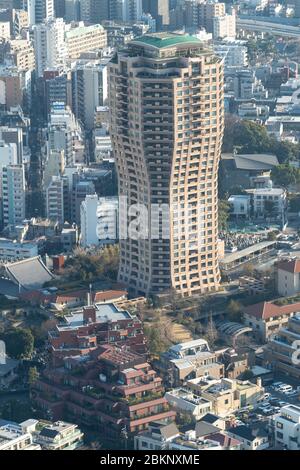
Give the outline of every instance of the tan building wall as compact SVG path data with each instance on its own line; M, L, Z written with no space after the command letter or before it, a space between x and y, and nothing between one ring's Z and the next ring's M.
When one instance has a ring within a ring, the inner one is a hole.
M67 57L70 59L75 59L79 58L82 53L91 51L97 49L103 48L107 46L107 35L106 31L102 26L98 25L93 25L91 26L74 28L67 32L65 36L67 51Z
M133 40L127 52L119 53L117 59L109 65L109 96L111 117L110 121L111 135L117 166L119 181L119 193L127 198L128 208L140 203L147 209L149 217L141 221L140 226L148 228L148 234L143 238L134 239L126 234L120 242L121 261L118 280L126 283L137 293L163 292L172 287L185 296L212 291L218 289L220 280L218 261L218 170L223 134L223 68L221 63L210 51L204 50L201 42L194 39L190 44L171 33L166 35L146 35L146 42ZM167 217L162 221L165 238L154 236L154 231L160 225L158 216L151 213L154 204L175 209L170 211L170 221ZM121 225L126 214L120 207ZM169 48L163 46L165 40L172 44ZM179 232L182 226L184 233Z

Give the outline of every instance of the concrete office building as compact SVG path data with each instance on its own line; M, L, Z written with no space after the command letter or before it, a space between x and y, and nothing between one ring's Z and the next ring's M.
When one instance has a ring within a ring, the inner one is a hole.
M107 34L105 29L99 24L84 26L84 24L80 24L80 26L72 28L65 33L65 39L67 54L68 59L75 59L79 58L81 54L85 52L89 52L97 49L101 49L107 46Z
M165 28L169 25L170 21L169 8L169 0L143 0L143 9L144 13L150 13L152 17L156 20L156 27L158 31Z
M37 24L33 26L35 55L36 69L38 77L42 77L46 69L56 69L63 66L67 56L67 52L65 42L65 24L63 18L56 18L58 19L53 19L41 24Z
M144 36L132 41L125 51L118 53L109 65L109 81L110 129L117 166L120 195L129 208L141 203L147 212L147 220L140 220L140 226L146 232L140 236L124 232L129 227L126 207L120 205L120 259L119 280L126 283L136 293L164 292L172 287L185 296L212 291L218 288L220 280L218 260L218 165L220 157L224 124L223 95L223 67L221 61L195 37L170 33L160 33ZM171 209L169 220L161 220L160 215L151 212L158 204Z
M82 122L86 129L92 129L94 126L96 109L100 106L104 106L107 99L107 72L108 60L104 58L103 60L86 63L78 63L72 71L72 105L75 116Z
M14 227L17 225L22 223L25 218L25 174L23 165L8 165L2 168L2 192L3 214L3 225L6 226L10 225Z

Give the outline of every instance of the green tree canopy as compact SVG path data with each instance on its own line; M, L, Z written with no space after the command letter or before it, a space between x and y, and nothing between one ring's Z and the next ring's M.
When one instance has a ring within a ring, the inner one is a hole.
M25 358L30 357L33 351L34 345L34 337L29 329L21 328L12 328L5 332L1 335L1 339L4 340L6 347L6 351L9 356L16 359Z
M230 209L231 209L230 203L228 203L228 201L220 199L219 202L218 208L219 228L221 230L226 230L227 228L227 224L230 213Z
M300 182L300 170L287 164L282 164L275 167L273 169L271 175L271 177L276 186L278 186L282 187L286 189L291 185L295 184Z

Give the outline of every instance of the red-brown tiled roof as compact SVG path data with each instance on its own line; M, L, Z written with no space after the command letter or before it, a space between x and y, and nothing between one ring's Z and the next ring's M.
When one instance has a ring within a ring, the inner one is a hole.
M300 302L281 306L276 305L271 302L261 302L256 304L255 304L245 308L244 313L250 316L256 317L257 319L261 319L265 320L274 317L278 317L284 314L289 314L293 313L300 312Z
M283 261L278 263L277 268L292 273L297 274L295 273L300 273L300 259L292 259L294 260L289 260Z
M94 296L94 301L95 303L100 302L104 302L120 298L124 297L127 298L127 291L123 290L105 290L107 291L96 292Z

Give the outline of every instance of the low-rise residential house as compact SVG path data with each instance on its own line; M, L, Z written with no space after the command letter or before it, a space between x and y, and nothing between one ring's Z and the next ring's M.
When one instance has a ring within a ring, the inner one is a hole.
M41 450L40 445L33 443L33 439L31 434L23 432L20 426L14 424L8 423L0 423L0 451L4 451L6 450L10 451L23 450Z
M17 370L19 366L19 361L15 359L10 358L6 355L5 360L0 361L0 389L4 389L8 388L11 383L17 378L18 374L17 375Z
M281 326L285 326L288 322L290 318L300 311L300 302L286 305L276 305L275 303L263 301L245 308L243 313L244 323L248 326L252 328L255 337L265 343L270 337L272 335L278 331Z
M278 263L276 267L277 275L277 290L280 295L285 297L290 296L294 296L300 292L300 259L292 259L290 260L282 261Z
M263 450L269 448L269 441L267 433L263 429L255 428L251 427L247 425L240 425L235 427L230 428L227 430L228 434L232 436L233 438L238 439L241 443L241 450Z
M179 413L187 413L192 416L195 420L199 420L203 416L212 410L212 403L208 400L204 398L195 395L194 393L183 388L179 388L177 389L173 389L165 393L165 397L171 407L175 409Z
M211 378L208 377L200 379L194 379L187 382L187 388L194 393L194 395L207 400L212 404L211 411L221 417L223 417L238 409L242 408L248 405L255 405L261 398L264 392L264 388L259 383L255 384L249 381L226 379L215 380Z
M275 416L274 422L275 426L275 440L276 444L282 445L285 449L292 450L300 450L300 407L295 405L286 405L281 410L280 415Z
M266 366L270 368L276 373L282 374L295 379L300 380L300 352L299 348L300 340L300 314L297 314L290 318L287 324L281 327L275 335L270 340L264 350L264 362Z
M208 424L197 423L195 429L191 429L184 432L180 432L174 423L168 425L159 422L151 424L147 430L135 436L134 443L135 450L184 450L188 451L203 450L240 450L240 441L229 436L226 432L222 431L216 427Z
M66 423L68 422L58 421L53 423L40 421L32 428L32 422L36 420L28 420L20 424L23 430L30 429L33 436L33 440L35 443L40 445L43 450L75 450L83 445L83 434L76 424Z
M83 434L77 425L60 421L53 423L46 421L41 421L34 419L29 419L19 424L11 422L0 421L0 450L75 450L83 445Z
M134 437L134 446L135 450L148 450L146 451L161 450L167 447L171 440L181 435L175 423L166 424L162 422L158 421L150 424L147 430L141 433Z
M201 339L200 339L177 344L169 348L169 350L160 355L160 359L155 364L155 366L163 377L166 384L171 387L181 387L188 379L200 377L208 375L212 376L216 378L220 378L224 376L224 365L219 361L216 353L210 350L207 340Z

